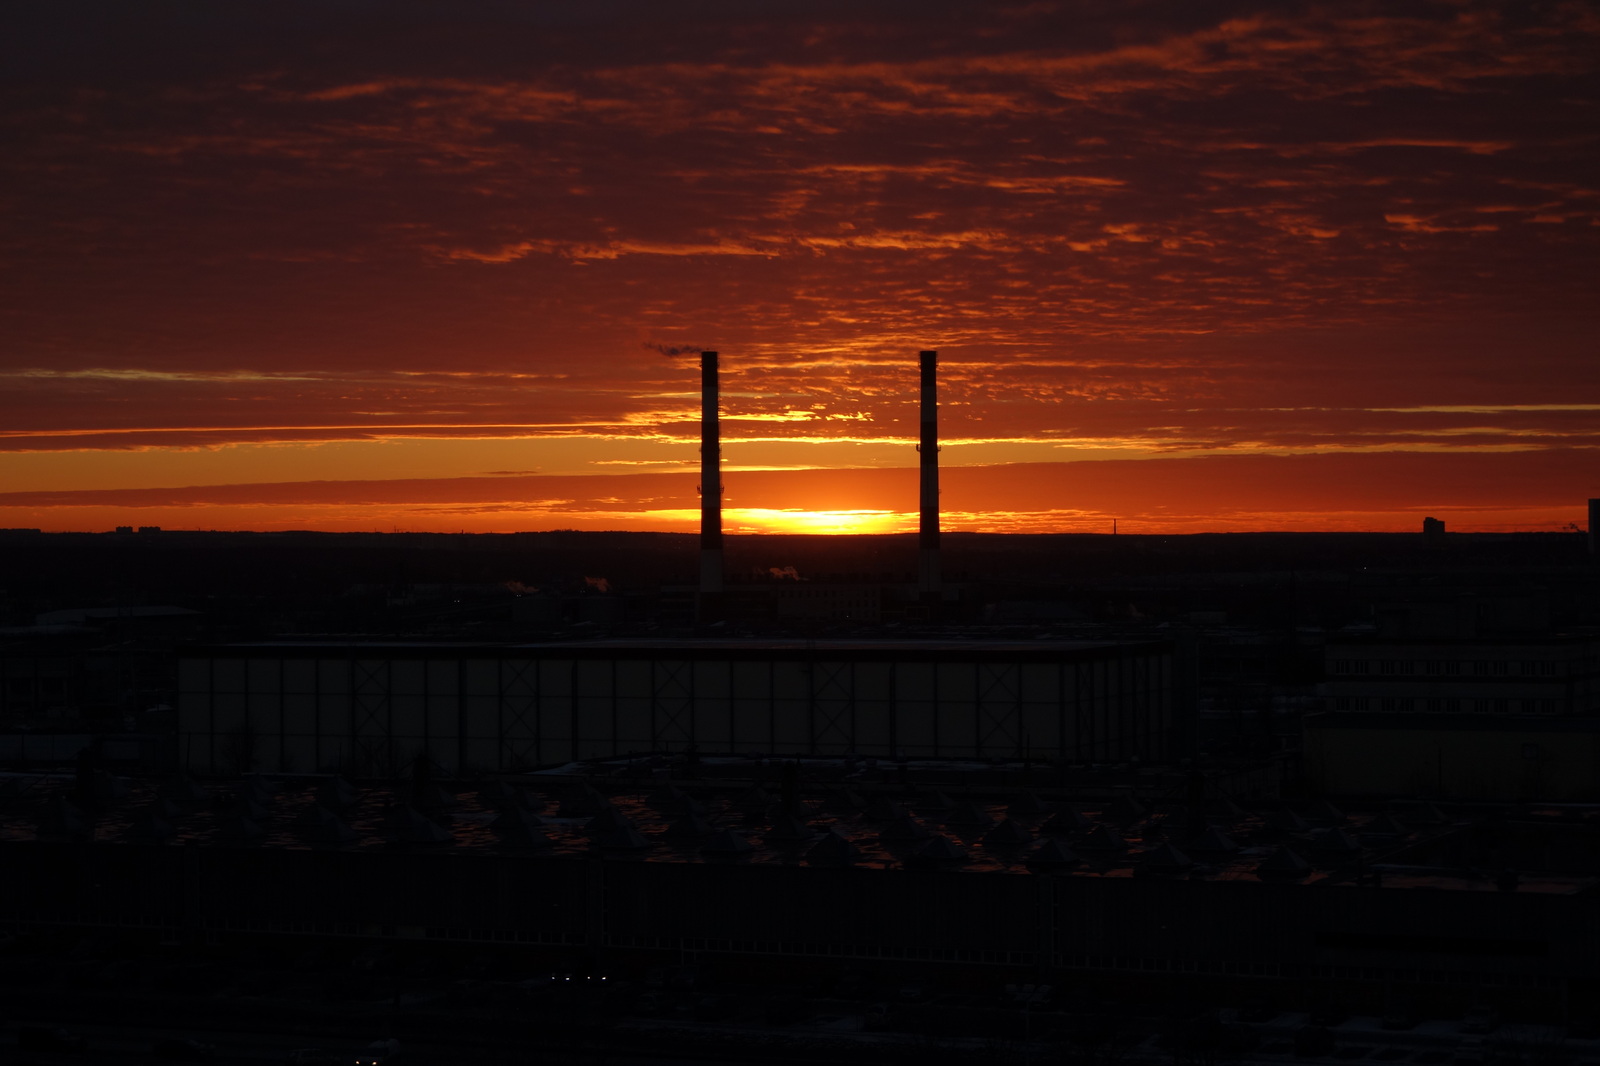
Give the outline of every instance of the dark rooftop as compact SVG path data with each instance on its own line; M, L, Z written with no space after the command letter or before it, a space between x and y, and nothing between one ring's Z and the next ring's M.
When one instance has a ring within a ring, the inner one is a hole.
M1124 800L1067 796L1056 791L957 784L962 764L944 764L939 791L848 779L842 760L805 760L792 813L784 812L779 764L762 758L704 758L693 779L663 775L666 759L575 765L481 783L433 781L420 788L390 782L357 788L328 775L278 775L202 783L121 779L97 815L73 805L71 775L0 774L0 840L91 839L115 846L167 846L193 841L204 846L344 850L424 850L442 855L515 854L567 858L597 855L622 861L836 865L848 861L865 868L925 867L973 873L1111 878L1150 876L1212 881L1286 880L1308 886L1348 884L1570 894L1600 883L1589 869L1520 869L1507 888L1507 871L1476 869L1440 843L1465 832L1469 819L1414 802L1346 814L1326 805L1295 805L1305 821L1283 820L1281 804L1250 811L1212 801L1196 814L1176 802L1151 801L1139 812ZM831 834L853 846L854 854L834 846L816 850Z
M1122 646L1131 643L1159 643L1158 639L1143 641L1041 639L1021 641L957 639L811 640L791 639L603 639L579 641L483 643L436 641L339 640L334 642L300 641L248 641L208 647L208 651L220 652L225 649L332 650L348 647L399 649L491 650L501 652L517 650L591 652L681 652L688 654L743 652L863 653L936 651L940 652L1031 653Z

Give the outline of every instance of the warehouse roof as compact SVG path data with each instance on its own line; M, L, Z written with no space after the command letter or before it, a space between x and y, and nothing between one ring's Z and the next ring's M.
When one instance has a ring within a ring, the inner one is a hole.
M1319 831L1278 829L1268 806L1196 826L1182 807L1159 799L1136 824L1114 818L1111 798L1080 796L1081 822L1053 816L1068 809L1064 795L1043 796L1039 813L1011 816L1003 835L992 826L950 824L940 817L945 801L930 788L811 780L800 785L792 815L777 801L751 804L749 779L707 777L671 784L686 790L706 812L686 818L661 779L619 780L596 763L583 772L529 774L488 783L437 782L451 802L431 812L407 807L405 785L378 782L356 789L326 775L275 775L270 779L215 781L210 803L159 807L157 781L132 781L127 795L91 820L71 807L71 778L51 779L0 813L0 841L91 839L109 846L240 846L363 851L418 850L442 855L491 854L682 863L731 860L779 865L905 867L936 860L937 868L979 873L1109 878L1167 876L1216 881L1290 881L1307 885L1366 884L1496 892L1574 893L1596 885L1593 866L1552 861L1541 848L1523 849L1531 860L1515 875L1463 865L1454 842L1472 821L1462 810L1435 826L1421 825L1430 809L1414 802L1394 809L1404 833L1381 809L1340 814L1339 826ZM962 788L958 800L995 819L1021 795L1015 786ZM1586 831L1588 809L1566 813L1573 833ZM1232 852L1204 848L1213 833L1239 845ZM1317 832L1338 834L1345 848L1329 850ZM1505 822L1505 832L1516 835L1520 823Z
M192 647L184 653L192 657L227 658L322 658L374 656L428 658L617 658L858 660L862 661L980 659L1056 661L1061 659L1115 657L1134 649L1151 650L1167 648L1165 640L1128 641L1048 640L1016 641L951 640L835 640L679 639L609 640L489 644L474 643L358 641L348 642L258 642Z

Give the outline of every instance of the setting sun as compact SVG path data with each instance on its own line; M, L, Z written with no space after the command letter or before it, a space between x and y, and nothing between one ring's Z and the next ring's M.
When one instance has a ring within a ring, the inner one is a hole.
M881 534L910 531L916 528L915 514L887 511L859 510L791 510L752 508L748 509L730 509L724 513L731 531L757 533L850 534Z

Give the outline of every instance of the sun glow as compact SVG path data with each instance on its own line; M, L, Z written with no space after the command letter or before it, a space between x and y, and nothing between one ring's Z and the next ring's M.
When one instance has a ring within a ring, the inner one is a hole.
M913 530L916 525L916 515L883 510L816 510L751 508L747 509L728 509L724 515L730 532L827 534L884 534Z

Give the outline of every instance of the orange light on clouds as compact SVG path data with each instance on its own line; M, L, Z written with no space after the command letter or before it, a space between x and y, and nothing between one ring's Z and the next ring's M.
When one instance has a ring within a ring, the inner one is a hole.
M385 11L380 35L367 16L297 7L174 23L130 18L100 32L70 4L8 31L31 65L0 86L6 236L0 242L0 525L86 530L133 523L194 528L691 529L697 410L691 361L668 352L722 351L729 531L877 533L914 527L915 352L940 349L947 529L1042 531L1278 528L1414 529L1425 512L1463 529L1562 528L1600 491L1600 306L1592 296L1600 261L1600 143L1592 135L1600 14L1580 2L1527 10L1263 8L1247 17L1049 4L977 5L950 26L889 6L715 5L691 19L666 6L626 0L606 19L484 8Z

